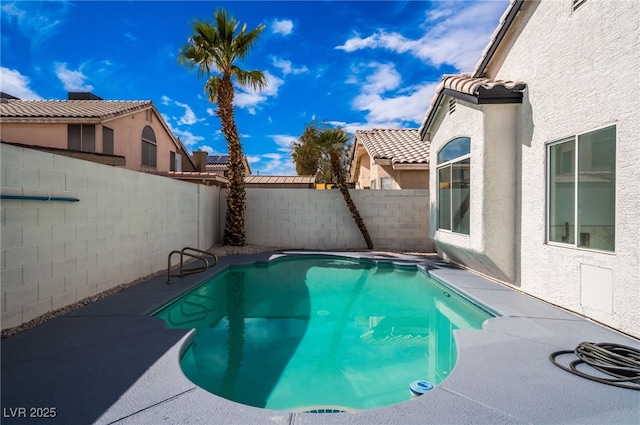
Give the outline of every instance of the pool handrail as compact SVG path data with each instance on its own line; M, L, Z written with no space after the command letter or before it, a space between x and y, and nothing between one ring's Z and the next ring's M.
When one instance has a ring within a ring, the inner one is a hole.
M172 283L172 277L179 277L181 278L188 275L202 272L207 270L207 269L216 265L218 261L218 259L216 255L212 253L195 248L190 247L186 247L181 250L175 250L170 252L168 256L167 279L167 285ZM199 260L204 263L202 266L193 268L185 268L184 259L185 256L193 258L197 261ZM170 272L172 268L171 259L174 254L180 254L180 264L177 275ZM208 257L213 257L213 263L209 262Z

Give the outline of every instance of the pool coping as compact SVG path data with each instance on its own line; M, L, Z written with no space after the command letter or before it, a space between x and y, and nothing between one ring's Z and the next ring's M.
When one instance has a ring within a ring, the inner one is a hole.
M572 350L582 341L619 343L640 349L640 342L574 314L527 295L517 290L438 259L419 256L374 254L369 252L274 251L267 253L221 257L217 265L205 274L174 278L174 284L166 285L166 275L162 275L8 338L2 340L2 423L142 424L172 423L207 424L215 423L234 424L441 424L561 424L640 423L640 392L606 385L575 376L553 365L548 358L553 351ZM180 353L194 331L166 328L160 319L149 317L149 313L200 283L204 278L229 266L263 262L287 253L328 254L417 265L461 294L502 315L486 321L481 331L455 331L458 359L455 368L445 381L424 395L396 405L353 413L317 414L283 412L246 406L218 397L197 387L182 374L179 363ZM55 417L30 417L50 413L54 407ZM563 356L562 361L572 360L571 356Z

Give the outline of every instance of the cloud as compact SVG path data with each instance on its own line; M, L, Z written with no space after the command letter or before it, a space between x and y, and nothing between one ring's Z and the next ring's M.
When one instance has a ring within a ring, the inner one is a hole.
M274 34L289 35L293 32L293 21L285 19L281 20L276 20L272 24L271 29Z
M289 74L295 75L308 72L310 70L306 66L302 66L298 68L296 68L293 66L291 61L282 59L278 57L272 57L272 62L274 66L280 69L285 76Z
M41 97L29 88L30 80L28 77L22 75L19 71L10 69L5 67L0 67L0 91L17 97L24 100L41 100Z
M201 136L194 135L192 132L179 129L171 128L173 134L181 140L185 147L189 148L193 148L199 143L206 139Z
M261 91L252 89L245 89L236 87L236 94L234 98L234 105L239 108L243 109L247 109L250 114L255 115L257 106L267 101L269 97L273 97L277 96L279 88L284 82L284 80L274 76L267 71L264 73L267 78L267 84Z
M250 162L253 174L268 175L296 175L295 165L290 155L289 154L275 153L264 153L266 154L248 156L248 159L251 158Z
M196 123L201 120L199 120L189 105L176 101L174 104L185 109L185 113L178 121L178 125L191 125ZM205 119L200 119L203 120Z
M298 137L287 135L271 135L270 137L272 138L278 147L277 151L288 153L292 150L290 149L291 143L298 141Z
M93 91L94 87L84 81L89 78L80 70L69 70L66 63L58 63L56 66L55 73L58 78L63 84L66 91L73 92L88 92Z
M31 2L19 1L21 2L2 2L0 9L3 21L11 25L15 25L22 34L30 40L32 49L38 49L43 41L48 41L63 25L69 10L70 4L66 2Z
M165 95L164 94L161 98L161 103L164 105L169 105L172 101L172 99Z
M378 29L375 33L363 38L357 34L335 48L349 53L363 49L380 49L387 50L400 54L408 53L424 62L437 66L448 64L453 66L462 71L471 71L495 28L498 21L478 20L477 16L500 16L506 8L506 1L485 1L475 2L444 1L432 3L437 6L425 14L425 19L421 27L425 29L424 35L415 39L408 38L398 32L388 32L383 29Z
M353 123L344 126L346 131L356 127L400 128L412 124L419 125L423 118L428 103L432 97L439 82L426 82L417 86L402 87L402 77L393 64L386 64L371 62L367 66L354 68L357 74L349 78L348 82L355 83L365 80L360 88L360 92L352 101L352 107L359 111L367 111L366 118L367 122L363 124ZM372 70L372 73L363 78L360 74L364 70Z

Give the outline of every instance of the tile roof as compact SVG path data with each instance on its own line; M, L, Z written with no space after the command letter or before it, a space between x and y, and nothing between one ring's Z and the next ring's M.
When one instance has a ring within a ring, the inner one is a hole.
M509 90L522 90L526 87L526 83L503 80L495 80L487 78L475 78L471 77L467 74L462 74L460 75L444 75L440 84L439 88L452 90L473 96L479 95L481 89L491 90L497 87L502 87Z
M354 150L358 143L362 143L372 159L390 159L392 164L428 164L430 156L430 145L420 139L420 135L418 129L374 129L372 130L356 130L355 135Z
M95 100L26 100L4 99L0 102L0 119L15 118L25 119L32 118L88 118L105 119L128 113L137 111L152 107L152 101L117 101Z
M268 176L250 175L245 177L245 183L248 184L315 184L315 176Z
M517 95L526 88L526 83L506 80L498 80L486 78L475 78L466 73L457 75L443 75L442 79L436 90L419 131L421 136L424 136L434 118L440 104L445 94L450 94L454 92L462 94L462 97L467 96L478 99L488 98L498 101L490 103L502 103L499 99L507 99L503 102ZM497 93L496 98L492 98L491 92ZM454 97L458 97L453 93Z

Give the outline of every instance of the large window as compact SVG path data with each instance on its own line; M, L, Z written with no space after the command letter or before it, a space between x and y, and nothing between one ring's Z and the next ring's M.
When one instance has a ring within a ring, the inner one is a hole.
M95 152L95 125L79 124L68 124L68 149L71 150L89 152Z
M150 126L145 126L142 133L142 165L153 167L157 167L157 146L156 141L155 134L153 130Z
M615 182L616 126L611 126L565 139L549 144L547 149L548 167L548 185L547 240L551 242L604 251L615 251Z
M437 180L438 188L438 228L464 234L470 234L470 137L461 137L452 140L441 149L438 154Z

